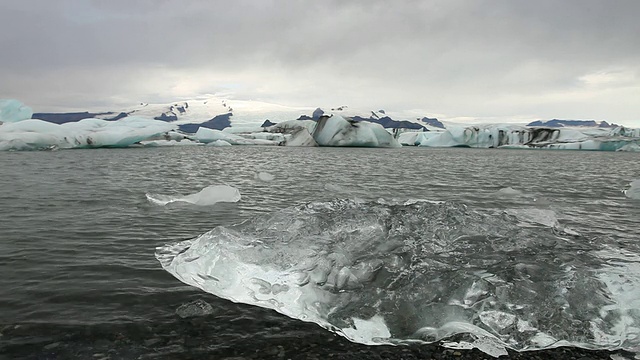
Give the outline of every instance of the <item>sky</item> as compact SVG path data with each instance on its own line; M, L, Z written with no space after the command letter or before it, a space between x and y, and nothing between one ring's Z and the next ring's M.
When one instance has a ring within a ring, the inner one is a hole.
M113 110L140 103L166 103L210 94L243 100L256 100L292 106L329 107L344 105L366 109L416 110L445 119L474 122L513 121L540 119L593 119L640 127L640 0L409 0L399 1L365 0L280 1L274 0L1 0L0 5L0 98L17 98L38 111Z

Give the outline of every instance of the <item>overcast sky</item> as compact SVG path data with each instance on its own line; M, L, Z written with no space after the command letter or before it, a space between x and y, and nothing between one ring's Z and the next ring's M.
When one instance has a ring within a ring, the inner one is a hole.
M293 106L348 106L392 110L424 109L426 115L460 119L502 120L563 118L604 120L640 126L640 0L455 0L359 1L181 0L1 0L0 5L0 98L17 98L39 111L90 109L111 109L143 102L170 102L213 93L245 100L253 99Z

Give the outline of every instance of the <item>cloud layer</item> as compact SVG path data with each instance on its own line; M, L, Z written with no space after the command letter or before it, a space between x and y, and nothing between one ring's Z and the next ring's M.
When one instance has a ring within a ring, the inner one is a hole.
M109 108L141 102L166 102L205 94L230 93L235 97L306 106L332 106L344 104L366 108L417 109L451 118L466 117L506 121L523 118L570 118L599 119L640 125L640 24L637 20L640 4L637 0L597 1L592 0L538 1L514 0L347 1L257 0L224 1L96 0L8 0L0 3L0 97L18 98L38 110Z

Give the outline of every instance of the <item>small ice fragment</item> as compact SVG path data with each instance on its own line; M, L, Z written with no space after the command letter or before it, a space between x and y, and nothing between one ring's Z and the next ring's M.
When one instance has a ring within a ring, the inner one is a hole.
M267 182L271 181L275 179L275 176L269 173L265 172L258 172L255 177L258 180L262 181Z
M523 194L523 192L519 190L514 189L510 187L505 187L507 188L503 188L499 189L496 193L499 195L512 196L518 196Z
M179 317L184 318L203 316L211 315L214 311L212 306L204 300L199 299L182 305L176 309L176 313Z
M226 185L210 185L196 193L188 195L171 196L158 194L146 194L147 199L155 204L163 206L175 202L185 202L200 206L207 206L215 204L219 202L238 202L241 198L239 190L233 187Z
M634 181L630 183L630 188L624 191L625 194L628 198L636 200L640 200L640 180L634 180Z

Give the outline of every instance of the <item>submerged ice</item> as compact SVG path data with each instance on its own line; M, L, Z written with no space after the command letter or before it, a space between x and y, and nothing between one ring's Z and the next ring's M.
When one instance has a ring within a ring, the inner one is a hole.
M640 259L636 256L617 262L618 256L603 248L602 252L588 251L586 240L573 232L564 232L550 212L526 214L526 210L510 213L477 212L459 204L413 201L401 204L352 200L335 200L292 207L230 227L218 227L197 238L157 248L156 255L163 268L182 281L225 299L270 308L293 318L314 322L351 340L367 344L392 343L406 341L437 341L458 334L458 346L474 346L494 355L503 353L502 346L520 350L570 345L592 348L628 348L640 345Z
M181 202L201 206L206 206L213 205L220 202L238 202L242 198L238 189L227 185L210 185L195 193L187 195L178 195L146 194L147 199L152 203L163 206L173 203L177 203Z

